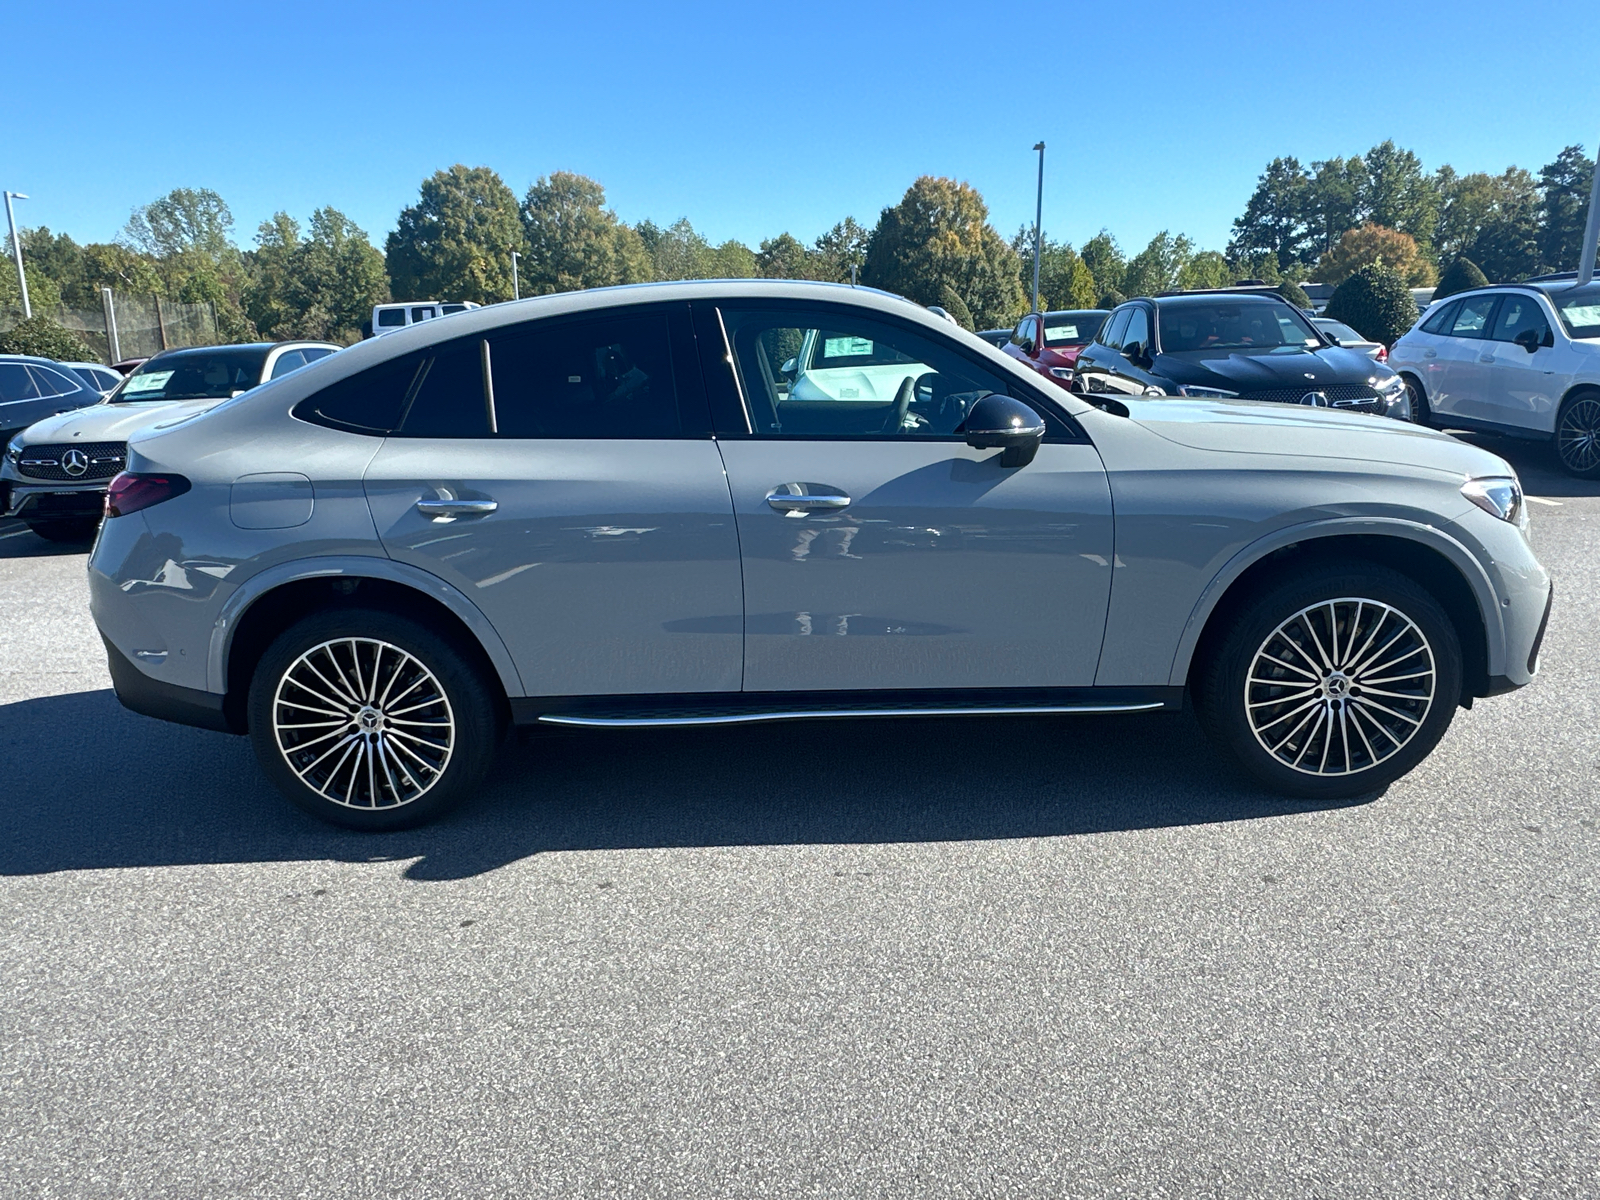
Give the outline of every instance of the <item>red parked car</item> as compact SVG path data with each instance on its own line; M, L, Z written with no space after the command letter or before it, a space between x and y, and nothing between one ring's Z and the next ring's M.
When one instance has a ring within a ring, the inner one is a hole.
M1109 314L1107 310L1068 310L1042 313L1031 313L1020 320L1003 351L1063 387L1068 387L1073 374L1073 368L1081 348L1093 341Z

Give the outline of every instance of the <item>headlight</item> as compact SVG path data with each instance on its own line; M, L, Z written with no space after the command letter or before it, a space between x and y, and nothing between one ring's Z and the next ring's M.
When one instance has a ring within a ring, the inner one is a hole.
M1504 521L1520 525L1524 509L1523 494L1518 480L1513 477L1485 477L1468 479L1461 488L1461 494L1478 507Z
M1180 384L1176 389L1178 395L1189 397L1206 398L1238 398L1237 392L1227 390Z
M9 441L5 451L7 460L13 465L18 464L23 448L23 435L18 434Z
M1074 373L1072 368L1060 367L1051 367L1048 372L1053 376L1060 379L1069 380L1072 378Z

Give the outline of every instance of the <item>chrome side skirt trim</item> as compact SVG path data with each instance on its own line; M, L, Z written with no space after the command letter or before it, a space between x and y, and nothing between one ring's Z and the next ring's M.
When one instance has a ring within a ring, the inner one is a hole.
M539 716L538 722L566 726L597 727L654 727L737 724L773 721L833 718L904 717L1013 715L1106 714L1154 711L1167 707L1162 701L1130 704L996 707L808 710L774 711L667 717L647 717L570 715L548 714Z

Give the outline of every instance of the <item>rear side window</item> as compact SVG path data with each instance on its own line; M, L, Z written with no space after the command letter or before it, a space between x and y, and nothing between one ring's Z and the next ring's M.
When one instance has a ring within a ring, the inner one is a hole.
M515 438L670 439L684 435L674 377L668 318L658 312L517 327L489 338L494 404L499 436Z
M388 434L399 425L404 404L418 371L422 356L408 355L375 366L322 389L296 406L293 414L300 419L362 434Z
M84 389L80 383L68 378L62 373L47 367L34 366L30 368L34 375L42 396L46 397L72 395L79 393Z
M1432 334L1441 335L1446 334L1453 322L1460 306L1461 301L1455 301L1445 305L1429 317L1422 327L1423 331Z
M377 317L377 326L385 328L400 327L406 325L406 317L404 309L396 308L379 310Z
M446 343L432 349L422 363L411 384L399 432L401 436L424 438L483 438L491 435L484 386L481 339L473 338Z

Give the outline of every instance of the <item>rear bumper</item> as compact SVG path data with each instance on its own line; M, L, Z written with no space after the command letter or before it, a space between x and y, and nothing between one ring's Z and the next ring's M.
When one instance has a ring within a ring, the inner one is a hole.
M142 672L104 637L109 669L118 699L127 708L137 713L181 724L230 733L242 732L231 727L224 712L224 696L183 687L153 679Z

